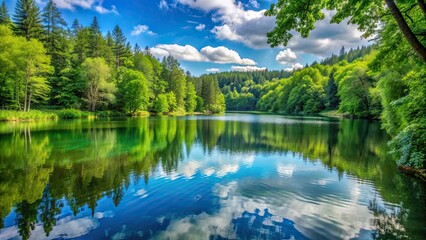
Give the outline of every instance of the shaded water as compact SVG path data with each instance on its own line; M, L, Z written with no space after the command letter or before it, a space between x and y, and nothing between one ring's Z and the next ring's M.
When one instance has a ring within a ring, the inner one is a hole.
M224 116L159 117L113 120L87 120L22 123L0 123L0 239L28 238L33 239L231 239L343 239L402 238L421 239L426 236L425 185L398 172L394 163L386 154L388 137L377 122L290 117L268 115L228 114Z

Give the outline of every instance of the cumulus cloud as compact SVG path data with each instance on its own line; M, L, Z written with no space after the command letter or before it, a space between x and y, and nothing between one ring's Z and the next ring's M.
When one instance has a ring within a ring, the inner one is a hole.
M160 57L172 56L180 60L192 61L199 62L204 61L204 57L201 54L197 49L190 45L180 46L182 45L172 44L160 44L150 49L151 53L155 56Z
M136 26L135 26L131 33L131 36L136 36L142 34L142 33L146 33L150 35L155 35L155 33L150 30L149 31L149 26L145 25L138 25Z
M168 4L166 0L160 0L159 7L160 9L164 10L168 10L169 8Z
M160 44L151 49L151 53L158 57L172 56L178 59L182 60L200 62L211 62L223 64L231 64L252 65L256 65L256 62L251 59L245 58L241 58L239 54L235 51L222 46L218 47L214 47L208 46L203 48L199 51L191 45L187 45L183 46L175 44Z
M68 9L73 11L78 7L85 9L91 9L101 14L105 14L112 13L118 15L119 15L119 13L115 5L111 5L110 9L104 7L103 4L104 0L55 0L55 4L56 3L58 8L64 9Z
M294 71L300 69L302 69L304 66L303 65L299 63L297 63L293 64L290 68L285 68L284 70L289 72Z
M178 3L206 12L215 12L212 21L219 23L211 31L218 39L235 41L237 42L241 42L247 46L254 48L263 48L268 47L266 36L266 32L272 30L274 23L274 17L265 17L264 14L265 10L256 11L250 10L245 10L243 4L234 0L211 1L209 0L177 0ZM258 1L252 1L254 7Z
M249 3L255 8L259 8L260 6L260 4L256 1L258 0L249 0Z
M210 69L206 69L206 71L211 73L215 73L220 71L220 69L216 68L208 68Z
M256 62L251 59L245 58L241 58L239 54L237 52L222 46L218 47L214 47L208 46L201 49L201 53L210 61L213 62L225 64L228 63L233 63L245 65L256 65Z
M347 24L347 20L345 20L339 24L330 24L330 20L334 13L331 11L324 11L325 15L325 19L316 23L316 29L312 31L309 38L302 38L299 33L294 34L294 38L289 42L288 47L297 52L301 52L315 55L319 57L325 57L337 52L344 45L346 49L355 48L362 45L368 45L371 43L366 39L361 39L362 33L358 30L356 25Z
M200 24L196 26L195 29L199 31L201 31L207 26L204 24Z
M282 51L280 51L276 57L276 61L280 63L280 64L284 64L295 63L297 60L297 56L295 52L294 52L289 48L286 49Z
M217 39L228 40L242 43L247 46L257 49L262 48L268 48L266 33L272 30L275 25L275 17L270 17L264 16L265 9L257 11L244 9L244 5L240 1L230 0L215 1L207 0L177 0L178 3L206 12L213 12L213 22L217 23L211 31ZM330 19L334 12L328 11L324 11L326 16L324 20L320 21L315 24L316 28L307 39L300 38L300 34L294 32L294 37L287 46L297 53L301 52L315 55L319 57L325 57L339 50L342 45L348 48L370 44L367 40L361 38L362 34L355 25L348 25L346 20L339 24L330 24Z
M265 71L268 69L265 67L249 66L233 66L231 67L232 71L248 72L259 71Z

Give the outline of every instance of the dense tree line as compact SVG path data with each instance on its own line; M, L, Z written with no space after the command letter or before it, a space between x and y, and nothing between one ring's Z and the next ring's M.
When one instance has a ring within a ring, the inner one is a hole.
M249 74L239 73L229 73L216 75L224 93L229 110L260 110L273 112L307 114L318 113L324 110L335 110L352 117L381 119L383 126L393 138L390 143L392 151L397 158L399 164L424 169L426 165L426 83L426 5L424 0L396 1L391 0L367 2L352 7L351 2L326 0L307 3L293 0L279 0L277 4L272 4L266 15L277 16L277 27L268 34L268 40L271 45L287 44L292 37L291 30L297 30L304 37L308 37L311 30L315 28L315 22L325 17L322 9L336 10L336 14L332 17L332 22L340 22L348 17L364 32L364 36L376 36L376 44L346 51L343 47L338 55L334 54L320 63L315 62L280 79L267 79L261 82L253 79ZM234 75L243 77L229 77Z
M311 1L307 3L295 0L279 0L276 4L272 4L266 15L277 17L276 26L272 31L267 34L269 43L273 46L281 44L286 45L293 36L292 31L295 30L300 33L302 37L308 37L310 33L315 27L316 22L325 18L324 8L334 12L330 22L339 23L349 18L349 23L357 24L364 37L374 36L377 41L378 49L376 54L372 54L371 59L364 59L364 63L359 62L352 66L345 67L336 80L342 102L339 108L345 111L357 110L362 116L366 110L374 115L379 114L376 106L380 102L383 108L381 112L381 119L385 128L393 138L391 142L392 150L397 157L399 164L425 169L426 165L426 87L426 4L424 0L417 0L397 1L393 0L371 1L361 1L356 4L352 1L332 0Z
M69 29L53 0L48 1L41 12L34 0L17 0L15 12L11 20L4 1L0 8L0 76L0 108L5 109L12 109L28 111L35 105L37 107L87 109L93 112L107 110L129 114L135 114L141 111L162 112L191 112L198 111L221 112L225 110L224 101L219 100L224 97L217 89L218 82L191 81L191 74L185 74L177 60L172 57L166 57L161 62L150 53L149 48L141 49L139 45L131 46L120 27L116 26L104 36L95 16L90 26L82 26L76 18ZM196 86L204 90L196 92Z

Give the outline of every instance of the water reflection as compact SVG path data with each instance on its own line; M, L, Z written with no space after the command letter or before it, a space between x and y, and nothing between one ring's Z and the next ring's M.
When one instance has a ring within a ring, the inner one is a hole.
M86 120L37 123L0 123L0 215L1 223L0 238L13 238L20 235L23 239L96 237L153 238L191 238L208 239L212 237L233 239L276 238L316 239L321 238L389 238L393 236L419 238L425 234L425 189L423 184L407 178L398 173L393 163L386 158L387 137L378 124L364 121L332 121L320 118L307 119L249 115L231 115L218 117L170 117L112 120Z

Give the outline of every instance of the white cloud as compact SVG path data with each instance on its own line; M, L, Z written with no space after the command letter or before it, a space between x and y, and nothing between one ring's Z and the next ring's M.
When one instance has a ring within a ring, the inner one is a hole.
M280 51L276 57L276 61L280 63L281 64L286 64L293 63L297 61L297 56L295 52L294 52L289 48L286 49L282 51Z
M199 51L191 45L187 45L183 46L175 44L160 44L151 49L151 53L158 57L171 56L181 60L200 62L211 62L223 64L228 64L235 63L233 64L252 65L256 65L256 62L251 59L245 58L241 58L237 52L222 46L218 47L214 47L208 46L203 48Z
M257 71L265 71L268 69L265 67L249 66L233 66L231 67L232 71L248 72Z
M136 25L131 33L131 36L135 36L139 35L143 33L146 33L150 35L155 35L155 33L149 30L149 26L145 25L137 25L137 27Z
M160 44L150 49L151 53L156 56L159 57L172 56L178 59L182 60L200 62L204 60L204 58L197 49L190 45L180 46L182 45L172 44Z
M284 70L289 72L294 71L300 69L302 69L304 66L303 65L299 63L296 63L292 65L293 66L289 68L285 68Z
M115 5L111 5L110 9L105 8L103 5L104 0L55 0L55 4L56 3L58 8L64 9L68 9L73 11L78 7L85 9L91 9L101 14L105 14L112 13L118 15L119 15L118 11Z
M220 71L220 69L216 68L208 68L210 69L206 69L206 71L211 73L215 73Z
M98 5L97 4L94 8L94 10L97 12L101 14L104 14L113 13L117 15L119 15L118 11L115 5L111 5L111 9L108 9L102 6L103 2L103 0L99 0Z
M339 24L330 24L331 17L334 13L331 11L324 11L325 19L316 23L315 28L311 33L309 38L302 38L299 33L294 34L294 38L289 42L288 47L295 51L315 55L322 58L329 56L333 53L337 53L343 45L346 49L355 48L362 45L367 45L372 44L366 39L361 39L362 33L358 30L356 25L347 24L348 20L344 20Z
M208 46L201 49L201 52L209 61L219 63L225 64L228 63L233 63L245 65L256 65L256 62L251 59L245 58L241 58L239 54L235 51L234 51L222 46L214 48L215 47L213 47Z
M207 26L204 24L200 24L196 26L195 29L199 31L201 31Z
M168 10L169 8L168 4L166 0L160 0L159 7L160 9L164 10Z
M249 10L245 10L243 5L240 1L232 0L210 1L212 0L175 0L179 3L205 12L213 12L213 22L217 23L211 31L217 39L233 41L242 43L247 46L257 49L271 47L267 43L266 33L272 30L275 25L275 17L264 17L265 9L257 11ZM301 38L297 32L293 32L294 37L287 46L297 53L301 52L315 55L319 57L325 57L330 55L331 53L336 52L344 45L347 49L363 45L371 44L366 40L360 38L362 34L355 25L348 25L346 19L340 24L330 24L330 20L333 12L329 11L324 11L326 16L324 20L315 23L316 29L312 31L309 38L305 39Z
M259 8L260 6L260 4L256 1L258 0L249 0L249 3L255 8Z
M240 42L252 48L264 48L268 47L266 36L266 32L272 30L274 23L274 17L265 17L264 14L265 10L258 11L248 10L244 10L243 4L234 0L223 0L219 1L201 0L193 1L195 0L177 0L178 3L207 12L216 12L213 16L213 21L220 24L216 26L210 31L219 39Z

